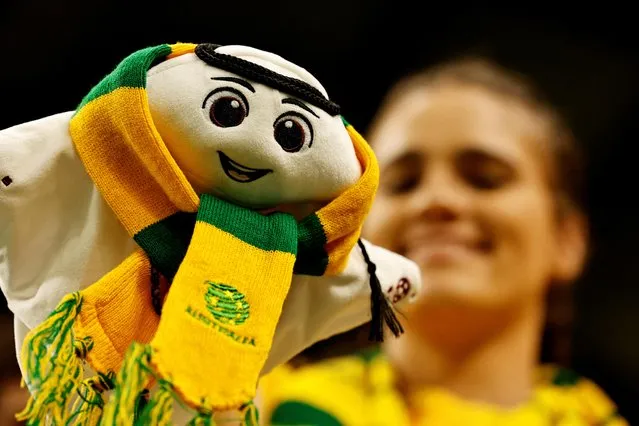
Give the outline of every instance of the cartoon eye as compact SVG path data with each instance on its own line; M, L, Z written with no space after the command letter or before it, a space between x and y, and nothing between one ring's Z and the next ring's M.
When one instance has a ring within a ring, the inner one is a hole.
M245 97L239 90L229 87L223 87L214 90L206 97L203 103L203 108L208 108L209 117L213 123L219 127L234 127L240 125L249 114L249 104Z
M298 152L305 144L312 145L313 139L313 129L309 121L301 114L292 111L283 114L278 117L274 124L274 137L278 144L287 152Z

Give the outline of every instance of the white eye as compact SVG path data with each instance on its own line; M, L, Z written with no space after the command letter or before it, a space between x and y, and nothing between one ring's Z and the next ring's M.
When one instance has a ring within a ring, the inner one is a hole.
M274 137L278 144L287 152L298 152L305 144L312 145L313 139L313 129L309 121L303 115L296 112L290 111L279 116L274 123Z
M240 125L248 115L249 111L249 105L244 95L239 91L231 87L221 87L208 94L203 103L202 108L208 108L208 113L211 121L218 127L234 127Z

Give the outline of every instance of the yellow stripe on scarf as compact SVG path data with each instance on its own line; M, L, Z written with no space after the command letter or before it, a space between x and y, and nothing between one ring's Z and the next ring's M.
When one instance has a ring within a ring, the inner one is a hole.
M144 88L123 87L100 97L81 108L70 123L71 137L76 141L76 148L90 176L129 234L134 235L146 227L179 211L196 212L199 199L177 165L171 158L152 122ZM131 105L142 105L132 109ZM102 143L106 139L110 143Z
M250 401L254 396L256 382L268 354L277 322L292 279L292 271L295 258L294 254L277 251L264 251L206 223L197 223L195 232L196 238L185 258L192 261L180 268L164 308L160 326L152 344L154 350L153 361L162 377L172 377L172 382L179 386L186 401L194 405L202 403L201 398L207 398L203 405L218 409L236 408ZM223 263L206 247L226 247ZM205 271L203 264L211 265Z
M239 408L249 403L255 395L258 378L271 347L273 337L291 282L297 244L297 223L292 215L277 213L265 216L204 194L191 244L174 280L164 305L158 330L150 344L149 358L158 379L180 396L183 401L202 412ZM132 416L133 408L131 395L142 390L139 386L144 383L139 371L147 369L146 362L136 363L125 361L126 367L118 374L118 380L124 390L105 407L105 419Z
M351 125L347 124L346 128L353 143L357 157L363 169L363 174L355 185L349 188L334 201L318 211L317 215L326 235L327 249L329 260L325 275L336 275L345 269L351 250L358 240L364 220L369 212L373 201L371 195L376 193L379 182L379 167L373 151L364 139ZM360 225L354 229L344 229L344 219Z
M151 303L151 290L149 285L150 267L149 261L143 251L137 250L116 268L106 275L99 281L82 292L83 300L82 309L74 326L76 340L91 337L93 348L87 354L86 359L97 372L117 372L131 341L146 342L150 341L158 327L159 317L153 313L153 307ZM117 310L101 310L102 306L118 306Z

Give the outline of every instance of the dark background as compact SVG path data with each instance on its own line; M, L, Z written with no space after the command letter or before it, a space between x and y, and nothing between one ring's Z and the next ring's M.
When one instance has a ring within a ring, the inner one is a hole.
M634 423L639 421L636 403L639 397L639 285L639 207L634 199L636 179L634 149L637 124L639 52L635 41L633 13L600 3L572 8L562 15L556 9L542 13L520 5L519 11L422 2L346 0L302 1L176 1L169 8L157 2L4 0L0 1L0 101L2 105L0 129L74 108L84 94L125 56L142 47L167 42L211 42L219 44L245 44L277 53L311 71L324 85L332 99L339 103L346 118L364 133L383 92L401 75L450 56L470 52L482 52L536 79L565 114L591 159L588 181L589 210L592 220L593 258L585 277L578 283L573 368L594 380L619 404L621 413ZM8 312L2 300L0 310Z

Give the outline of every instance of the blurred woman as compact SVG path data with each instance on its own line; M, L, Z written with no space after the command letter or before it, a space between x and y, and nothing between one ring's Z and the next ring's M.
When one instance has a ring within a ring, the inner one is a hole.
M262 417L267 425L480 425L484 424L549 425L626 425L607 396L592 382L554 364L539 364L545 322L550 319L546 300L549 292L565 289L581 274L587 255L587 223L581 203L581 161L573 136L550 105L539 97L525 79L486 61L470 59L449 63L403 80L392 89L373 123L368 139L378 155L382 179L377 198L364 229L364 236L374 243L409 257L420 265L426 289L415 304L402 313L406 333L398 339L388 337L380 350L335 358L297 368L285 365L262 380ZM566 350L556 348L555 355L566 359Z

